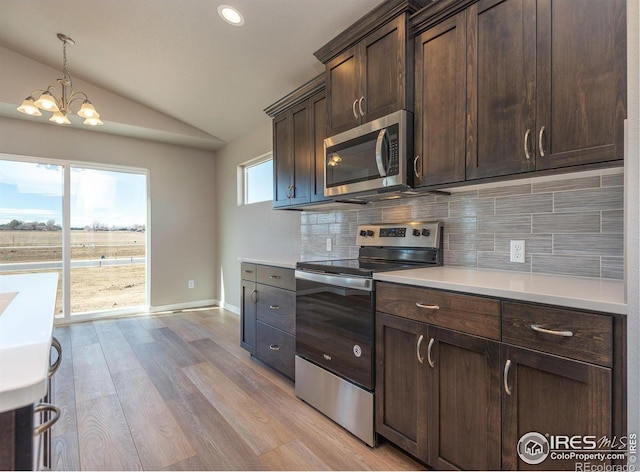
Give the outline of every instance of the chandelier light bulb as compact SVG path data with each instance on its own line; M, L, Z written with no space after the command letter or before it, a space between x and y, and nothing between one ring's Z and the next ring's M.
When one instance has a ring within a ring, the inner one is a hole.
M65 114L60 111L55 111L52 115L48 120L58 124L70 124L70 122L68 118Z
M98 115L96 113L93 117L87 118L84 120L83 124L93 126L97 126L105 124L100 120Z
M28 96L23 102L17 109L20 112L28 115L37 116L42 116L42 114L35 104L33 96Z
M56 100L50 92L45 91L35 103L38 108L48 111L54 112L58 112L59 108L56 102Z
M96 111L94 106L93 105L89 100L85 100L77 114L81 117L86 119L94 117L99 117L99 115Z

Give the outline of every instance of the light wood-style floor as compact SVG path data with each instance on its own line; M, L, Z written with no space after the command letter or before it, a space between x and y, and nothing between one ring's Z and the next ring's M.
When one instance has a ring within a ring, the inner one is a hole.
M65 470L415 470L423 467L386 442L373 450L296 397L293 383L251 358L239 345L239 317L220 308L182 313L80 323L54 330L63 347L63 362L52 382L54 403L62 408L62 417L53 429L53 469Z

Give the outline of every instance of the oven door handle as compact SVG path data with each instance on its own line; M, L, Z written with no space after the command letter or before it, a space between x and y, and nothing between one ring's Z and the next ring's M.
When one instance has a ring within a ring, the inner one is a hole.
M368 278L358 277L353 277L342 275L336 275L305 271L295 270L295 278L328 285L337 286L370 292L373 291L373 280Z

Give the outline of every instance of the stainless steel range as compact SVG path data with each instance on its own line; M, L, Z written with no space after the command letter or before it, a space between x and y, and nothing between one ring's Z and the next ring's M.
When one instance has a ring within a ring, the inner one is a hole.
M358 227L357 243L360 247L358 259L298 262L296 272L296 331L295 388L297 396L338 423L372 447L376 442L374 426L375 312L375 297L373 273L432 265L437 266L443 264L442 245L443 224L439 222L413 222L404 224L362 225Z

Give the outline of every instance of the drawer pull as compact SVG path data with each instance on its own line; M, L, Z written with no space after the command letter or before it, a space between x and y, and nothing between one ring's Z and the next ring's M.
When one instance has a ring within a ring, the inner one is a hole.
M418 360L422 365L425 357L421 357L420 352L421 345L423 341L424 337L423 335L420 335L417 342L416 348L416 352Z
M258 293L256 289L255 289L251 292L250 297L252 303L257 303L258 295L257 295Z
M427 359L429 364L431 368L435 368L435 364L433 360L431 355L433 346L434 344L434 338L431 338L428 345L427 352Z
M531 324L530 326L532 330L533 330L540 333L547 334L564 337L571 337L575 335L572 331L564 330L551 330L543 328L539 325L535 324Z
M504 389L506 394L510 396L511 394L511 390L508 383L508 377L511 365L511 360L509 359L508 358L505 364L503 376Z
M279 279L282 277L278 275L270 275L269 278L272 279Z
M269 305L269 308L273 310L277 310L281 308L280 307L279 305Z
M250 274L254 272L255 271L251 270L245 269L244 272Z
M440 309L441 308L437 305L427 305L417 302L416 305L416 307L430 310L436 311Z
M269 346L270 350L277 351L281 350L280 349L280 346L276 344L272 344Z

